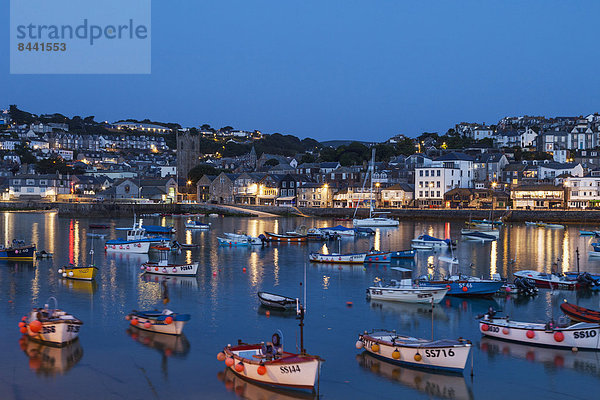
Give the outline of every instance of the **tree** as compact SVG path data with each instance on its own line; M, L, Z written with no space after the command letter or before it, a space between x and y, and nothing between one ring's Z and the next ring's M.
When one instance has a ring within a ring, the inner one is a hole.
M61 174L74 174L74 169L68 166L66 162L62 158L56 157L51 158L38 160L35 166L36 172L39 174L53 174L57 172L57 171Z
M266 166L275 166L280 164L280 162L276 159L273 158L268 160L263 164Z
M312 163L316 162L316 157L313 155L308 153L304 153L301 158L300 163Z
M192 168L188 173L188 179L195 185L200 178L205 175L211 175L215 176L220 174L221 171L213 166L208 164L200 164Z
M31 149L30 149L24 141L20 144L15 146L15 154L19 157L22 164L31 164L35 163L37 159L32 153Z

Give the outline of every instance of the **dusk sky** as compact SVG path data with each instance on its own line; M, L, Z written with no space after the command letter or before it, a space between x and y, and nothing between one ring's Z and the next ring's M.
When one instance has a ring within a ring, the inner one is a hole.
M396 134L415 136L425 131L443 132L461 121L494 123L506 115L578 115L600 111L598 98L600 91L597 20L600 10L600 2L530 1L429 1L425 2L375 1L235 1L152 1L152 73L148 75L9 75L9 29L0 29L0 109L12 104L35 113L59 112L68 115L95 115L97 120L144 118L193 126L208 123L217 128L228 125L247 130L257 129L265 133L279 132L324 140L333 139L384 140ZM0 12L0 26L9 26L9 0L0 0L4 12Z

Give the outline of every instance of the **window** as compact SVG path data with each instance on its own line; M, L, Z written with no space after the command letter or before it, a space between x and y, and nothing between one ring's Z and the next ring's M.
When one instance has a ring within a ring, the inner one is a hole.
M40 186L47 186L47 180L40 180L39 183Z
M34 192L34 188L27 188L27 193L33 193Z
M440 181L437 181L437 188L440 188Z
M289 187L292 188L295 186L294 183L294 181L291 181Z
M437 191L437 197L440 197L440 191Z
M437 175L439 178L441 174L441 170L437 170Z
M425 170L425 176L429 176L429 170Z
M35 180L33 179L27 179L26 181L26 185L33 185L35 184Z
M286 186L287 182L285 181L282 182L282 187L285 188L286 188Z
M419 170L419 176L421 176L422 178L423 174L423 170ZM15 180L15 184L18 184L20 183L17 183Z
M423 197L423 191L419 191L419 197Z
M19 185L21 184L21 180L19 179L14 179L13 182L14 185Z

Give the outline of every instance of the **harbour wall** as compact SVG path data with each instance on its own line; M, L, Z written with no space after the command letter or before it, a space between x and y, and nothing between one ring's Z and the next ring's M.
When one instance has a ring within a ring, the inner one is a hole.
M141 204L119 203L80 203L25 201L14 201L12 202L0 202L0 210L7 211L57 211L61 216L80 217L128 217L137 214L162 213L215 213L231 216L257 216L253 211L260 211L285 216L299 216L333 218L352 218L355 209L343 208L299 208L268 206L247 206L238 205L234 207L209 204ZM540 221L549 222L568 222L599 225L600 221L600 210L495 210L493 214L494 219L502 218L508 222ZM456 220L485 219L490 217L490 210L462 209L380 209L393 218L401 220L434 220L441 221ZM368 215L368 209L358 209L357 216L364 217Z

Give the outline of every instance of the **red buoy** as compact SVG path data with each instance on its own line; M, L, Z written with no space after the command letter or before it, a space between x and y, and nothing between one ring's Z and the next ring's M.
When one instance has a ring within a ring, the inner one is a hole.
M463 286L462 290L463 292L467 292L468 290L469 289L465 286Z
M507 328L503 328L502 332L506 335L509 334L509 329Z
M242 372L244 370L244 366L243 363L240 362L235 365L235 370L238 372Z
M169 316L165 318L165 323L167 324L171 324L173 322L173 318L170 316Z
M22 321L18 323L19 328L20 327L24 327L26 325L25 322Z
M217 355L217 360L220 361L225 361L226 357L224 353L223 352L219 352Z
M267 371L265 366L264 365L260 365L257 369L257 373L260 375L262 375L266 374Z
M556 331L558 332L555 332L553 336L554 336L554 340L557 342L562 342L564 339L564 334L560 331Z
M152 323L148 322L146 322L143 324L144 328L149 329L152 327Z
M231 367L234 363L234 359L231 357L227 357L225 360L225 362L226 366Z
M22 334L26 334L27 333L27 329L26 327L22 327L21 326L20 331Z
M482 324L481 326L481 330L485 332L489 330L489 325L485 324Z
M139 322L137 318L132 318L130 323L132 324L130 325L137 326Z
M532 330L528 330L526 333L527 338L531 339L534 338L535 334L536 333Z
M246 268L244 266L243 271L244 272L246 272Z
M32 321L29 325L30 330L35 333L36 333L40 332L42 328L42 323L38 320L34 320L36 321Z

